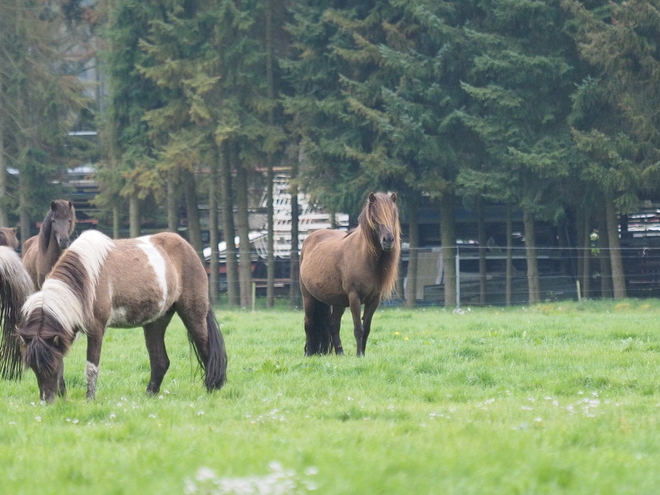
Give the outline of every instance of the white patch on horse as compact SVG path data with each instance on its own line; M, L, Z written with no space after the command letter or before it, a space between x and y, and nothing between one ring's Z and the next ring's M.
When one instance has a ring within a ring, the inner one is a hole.
M125 307L112 307L109 321L108 326L117 325L123 325L128 324L127 319L127 311Z
M166 309L167 299L168 295L166 273L167 266L165 260L160 252L151 241L150 236L145 236L137 239L138 243L138 247L144 251L148 258L149 263L153 269L159 286L161 290L162 297L160 303L160 316Z
M78 254L91 279L94 288L97 282L100 271L104 264L108 254L116 245L109 237L98 231L94 230L86 230L70 245L69 250Z
M76 328L84 328L84 309L82 303L71 290L68 285L61 281L56 279L47 279L44 283L41 291L33 294L28 298L22 308L22 313L25 318L36 309L41 309L51 315L62 324L65 329L69 334L73 334Z
M99 373L99 367L88 361L87 360L86 367L87 395L87 399L94 399L96 390L96 385Z

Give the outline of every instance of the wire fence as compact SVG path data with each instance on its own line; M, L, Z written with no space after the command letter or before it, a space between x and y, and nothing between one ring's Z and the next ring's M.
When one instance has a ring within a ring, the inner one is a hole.
M458 306L529 304L528 253L524 246L513 247L509 254L505 248L487 247L481 250L477 244L458 244L454 249L450 269L446 266L441 247L404 248L402 252L399 280L396 291L391 300L383 303L389 305L402 305L411 300L417 305L445 305L445 289L454 290ZM614 277L612 273L612 253L610 249L590 246L585 248L542 247L534 249L537 261L540 301L550 301L613 298ZM660 297L660 243L640 246L625 246L618 250L623 268L623 284L627 296L639 298ZM291 295L290 259L275 258L274 297L287 300ZM256 256L253 262L253 281L257 298L267 294L267 272L266 261ZM219 292L226 292L226 275L221 273L219 279ZM416 269L410 264L413 252L418 260ZM453 277L453 283L447 284L447 276ZM507 264L510 268L507 277Z

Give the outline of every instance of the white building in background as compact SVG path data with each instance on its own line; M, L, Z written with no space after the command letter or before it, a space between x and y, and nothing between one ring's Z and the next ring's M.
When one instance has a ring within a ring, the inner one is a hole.
M290 259L292 222L291 195L289 191L289 178L283 175L279 175L274 178L273 191L273 200L274 216L273 220L274 240L274 258L285 259ZM299 232L299 252L303 242L310 233L317 230L332 228L331 215L319 209L312 204L308 195L299 192L298 196L299 214L298 228ZM267 225L265 221L258 229L250 231L249 238L258 257L265 260L268 256ZM335 215L334 228L347 230L349 225L349 214L340 213ZM218 244L219 255L221 259L225 259L226 247L226 241ZM265 193L259 205L263 209L267 208L267 198ZM210 247L204 249L204 255L206 259L210 258ZM235 237L235 245L239 246L239 238Z

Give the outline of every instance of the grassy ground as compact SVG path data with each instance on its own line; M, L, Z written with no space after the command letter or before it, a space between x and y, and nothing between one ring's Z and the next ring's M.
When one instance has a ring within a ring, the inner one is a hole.
M355 345L347 315L342 333L347 356L303 357L302 313L283 310L218 311L229 354L229 382L220 393L206 394L180 323L175 320L167 334L171 365L159 398L144 396L149 368L141 330L109 330L104 346L96 401L89 403L84 399L84 338L79 340L66 360L69 397L49 406L39 403L35 377L29 371L21 382L0 382L0 492L5 493L98 493L224 493L417 494L656 493L660 479L660 339L660 301L627 301L620 303L565 303L513 309L491 308L452 313L439 308L378 310L364 360L353 356Z

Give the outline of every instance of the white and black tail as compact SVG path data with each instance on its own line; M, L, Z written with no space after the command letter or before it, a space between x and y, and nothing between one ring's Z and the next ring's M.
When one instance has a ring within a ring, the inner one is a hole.
M21 309L25 301L34 291L33 283L20 258L14 250L8 247L0 246L0 325L1 329L0 338L0 377L13 380L18 379L22 376L23 366L19 339L16 333L16 327L19 321Z

